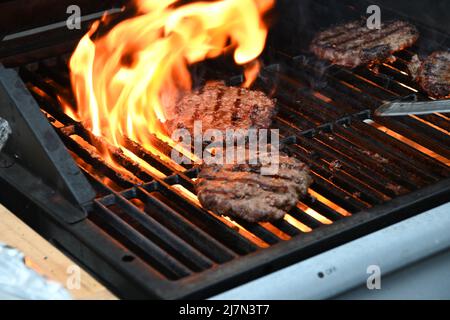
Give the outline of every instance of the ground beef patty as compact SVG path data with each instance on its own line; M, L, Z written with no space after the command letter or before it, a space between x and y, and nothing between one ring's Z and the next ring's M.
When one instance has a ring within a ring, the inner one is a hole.
M186 128L192 135L195 121L201 120L203 133L209 129L215 129L223 131L229 128L232 129L267 128L271 125L272 118L275 112L275 100L265 96L264 92L237 87L227 86L220 82L207 85L196 91L185 95L176 105L170 120L166 121L166 128L171 134L175 129Z
M367 26L366 20L362 19L341 25L335 26L319 33L315 37L312 42L310 48L319 58L330 61L336 64L352 68L363 65L385 60L390 57L394 53L412 45L417 41L419 34L416 27L407 22L401 21L391 21L382 24L380 29L371 30Z
M450 51L439 51L430 55L425 61L421 62L417 56L413 56L412 60L408 67L412 76L420 85L424 91L434 98L450 98Z
M252 165L248 161L244 164L204 165L200 171L196 185L196 189L199 200L203 207L215 213L232 217L238 217L250 222L271 221L283 218L286 212L295 206L300 196L305 195L312 181L309 169L305 164L292 157L280 153L279 160L279 168L277 174L267 175L261 175L261 163Z

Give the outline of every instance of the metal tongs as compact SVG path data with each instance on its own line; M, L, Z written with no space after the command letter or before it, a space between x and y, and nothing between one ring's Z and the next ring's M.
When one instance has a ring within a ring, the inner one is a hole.
M419 115L437 113L445 113L450 112L450 99L444 99L446 100L424 101L412 101L414 102L395 101L387 102L380 106L375 112L375 116L392 116L415 115Z

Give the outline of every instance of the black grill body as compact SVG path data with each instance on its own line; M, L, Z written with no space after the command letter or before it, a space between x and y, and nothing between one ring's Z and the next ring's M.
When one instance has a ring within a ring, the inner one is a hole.
M192 196L198 166L176 167L130 140L125 147L163 174L153 175L117 150L113 152L114 160L130 173L130 177L119 174L95 153L105 147L105 142L93 137L88 128L64 114L58 101L59 94L73 102L67 66L68 54L18 64L12 55L3 61L16 70L24 95L30 95L66 148L93 192L74 199L83 184L75 186L65 170L55 170L65 185L74 187L59 190L56 183L40 176L37 160L30 157L15 157L15 143L8 145L8 154L1 157L0 182L3 190L0 201L62 250L82 264L113 291L123 298L204 298L297 262L449 201L450 195L450 157L449 118L442 114L388 118L373 117L373 112L383 101L399 99L428 99L406 73L407 63L414 54L449 48L450 39L446 34L408 17L420 29L421 39L416 46L396 54L396 62L381 64L377 70L364 66L351 71L318 60L306 50L314 32L333 23L354 19L364 14L367 4L363 1L279 1L267 47L262 57L265 65L254 87L277 98L279 112L274 120L274 128L279 128L285 151L309 165L315 178L310 193L288 214L289 218L278 222L254 224L218 216L204 210ZM210 78L219 78L237 86L243 78L234 67L212 61L196 67L199 83ZM11 70L1 70L2 89L0 93L1 101L19 109L20 100L13 99L5 79ZM171 147L154 137L155 144L162 155L170 155ZM38 139L35 148L48 147L48 141ZM383 9L383 14L398 18L398 12ZM290 18L296 12L306 19ZM62 169L58 159L53 159L56 168Z

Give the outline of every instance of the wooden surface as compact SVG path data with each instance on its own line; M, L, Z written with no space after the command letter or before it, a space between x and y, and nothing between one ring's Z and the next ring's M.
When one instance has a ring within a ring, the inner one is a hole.
M48 278L56 281L67 287L66 285L71 275L72 270L77 269L76 265L67 257L20 220L0 204L0 242L7 244L18 249L24 253L27 258L26 262L34 268L34 269ZM116 299L115 296L83 270L81 268L79 289L68 290L74 299Z

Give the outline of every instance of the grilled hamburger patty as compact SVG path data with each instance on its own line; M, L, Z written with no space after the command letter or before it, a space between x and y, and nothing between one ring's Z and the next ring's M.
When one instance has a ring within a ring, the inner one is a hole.
M275 110L275 100L268 97L262 92L238 87L227 86L222 83L207 84L199 90L185 95L176 105L172 118L166 122L166 127L170 133L177 129L184 128L188 130L192 135L194 126L194 121L202 120L202 128L203 132L209 129L215 129L224 131L228 128L234 129L267 128L270 126Z
M390 57L394 53L412 45L417 41L419 34L415 26L403 21L394 21L383 23L381 29L370 30L366 24L366 20L359 20L330 28L316 35L312 42L310 48L319 58L330 61L336 64L352 68L362 65L382 61Z
M295 206L300 196L305 195L312 181L308 167L303 163L292 157L280 153L279 160L279 168L277 173L272 175L261 175L261 163L251 165L249 161L244 164L204 165L199 174L196 186L198 198L203 207L218 214L241 218L250 222L271 221L283 218L286 212Z
M431 54L422 64L417 56L414 56L409 66L408 66L411 74L424 90L429 95L435 98L450 98L450 51L441 51Z

